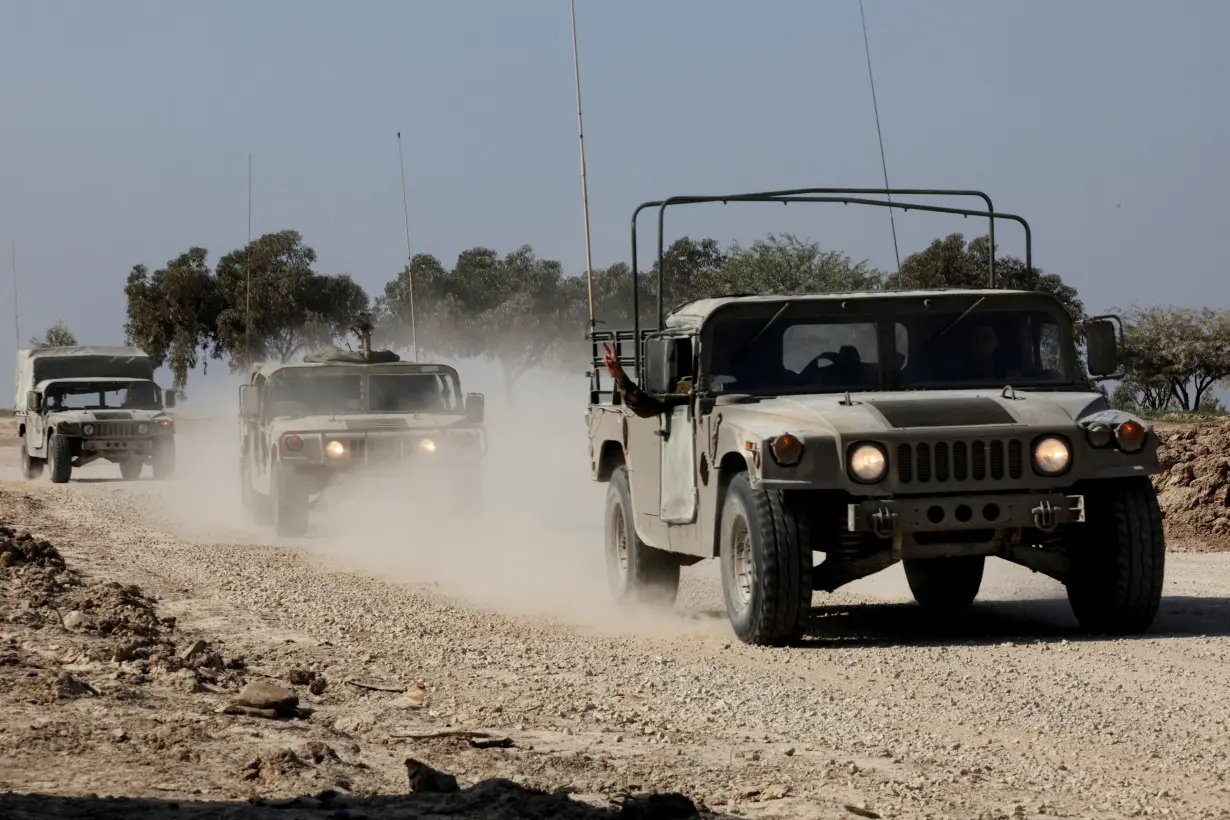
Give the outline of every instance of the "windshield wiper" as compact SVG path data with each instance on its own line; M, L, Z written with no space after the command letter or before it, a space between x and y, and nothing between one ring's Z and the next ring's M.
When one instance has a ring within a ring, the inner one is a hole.
M782 306L758 331L746 344L731 356L732 363L740 358L753 348L763 335L781 316L790 306L793 302L786 301Z
M927 346L932 345L947 334L958 324L981 305L988 297L982 296L973 303L955 319L927 342Z

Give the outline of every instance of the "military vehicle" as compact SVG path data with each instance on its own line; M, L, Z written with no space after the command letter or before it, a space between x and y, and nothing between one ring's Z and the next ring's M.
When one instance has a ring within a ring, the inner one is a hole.
M995 289L995 261L990 259L988 289L791 295L734 295L687 302L666 313L659 294L656 328L642 329L634 282L633 330L590 330L594 361L587 418L593 478L609 484L605 516L606 560L612 592L622 601L673 605L681 566L719 557L726 610L737 637L750 644L782 645L802 638L814 591L830 591L901 561L914 599L925 608L960 609L977 599L987 556L1006 559L1062 582L1081 628L1101 634L1140 633L1149 627L1160 603L1165 553L1161 514L1149 476L1160 471L1156 436L1145 419L1112 410L1094 382L1119 376L1122 324L1113 316L1092 317L1077 326L1060 302L1044 293ZM985 193L965 191L814 188L719 197L679 197L641 205L658 210L658 294L671 271L663 258L661 224L667 206L699 202L843 203L988 217L993 244L995 220L1013 220L1026 230L1026 271L1033 271L1029 225L1019 216L995 212ZM615 344L621 366L635 370L641 389L675 403L655 418L628 414L614 385L603 387L600 344ZM902 203L897 196L978 195L986 211ZM637 270L634 213L632 270Z
M48 465L52 483L67 483L74 469L101 459L118 464L124 480L138 480L146 464L151 464L155 480L171 479L175 468L175 428L173 419L164 411L175 407L175 392L160 390L153 380L154 366L148 356L134 348L111 346L74 346L19 350L17 362L15 401L23 478L30 481L39 478Z
M241 440L240 474L243 503L253 523L272 524L279 535L296 536L306 534L310 510L323 502L327 490L350 476L382 466L400 465L440 489L473 512L482 507L482 486L479 468L486 451L483 394L462 394L459 373L449 365L405 362L393 351L371 349L371 315L364 314L353 326L362 343L362 351L328 349L307 355L302 363L254 365L240 390Z

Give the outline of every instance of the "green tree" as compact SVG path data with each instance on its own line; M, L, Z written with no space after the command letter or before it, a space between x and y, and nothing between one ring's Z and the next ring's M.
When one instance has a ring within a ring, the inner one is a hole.
M1124 381L1140 407L1151 410L1162 410L1172 407L1186 411L1195 411L1205 404L1212 388L1230 378L1230 311L1155 306L1146 308L1133 308L1126 312L1124 334L1128 375Z
M136 265L129 274L125 289L127 300L127 321L124 327L127 343L143 350L158 368L168 363L173 375L173 388L182 394L186 386L189 371L206 362L206 355L218 358L221 354L217 330L217 320L224 303L207 261L207 251L200 247L193 247L151 274L144 265Z
M216 267L217 286L224 306L217 316L217 337L220 350L226 352L232 371L245 369L254 361L271 358L284 362L317 346L328 345L345 338L347 328L358 312L368 309L368 294L347 274L327 276L312 269L317 257L314 250L304 244L298 231L285 230L264 235L221 258Z
M76 346L78 341L62 320L57 322L46 330L42 338L32 337L28 343L35 349Z
M728 293L751 293L786 294L878 290L882 285L884 275L864 261L856 263L843 253L823 250L817 243L801 240L790 233L778 235L772 234L744 248L735 242L727 251L728 258L721 271L720 291Z

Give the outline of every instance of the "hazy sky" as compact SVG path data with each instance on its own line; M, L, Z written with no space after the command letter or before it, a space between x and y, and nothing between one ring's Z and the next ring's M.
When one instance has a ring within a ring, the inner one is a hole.
M0 268L7 273L10 242L17 244L22 342L62 318L84 343L122 343L125 275L137 262L155 268L194 244L209 248L211 261L247 240L247 153L254 154L253 232L297 228L317 251L323 272L349 272L373 294L400 269L406 257L395 133L404 133L413 250L435 253L448 265L466 247L481 244L506 252L525 242L579 274L584 265L568 0L397 0L125 1L3 0L0 6ZM893 186L979 188L1033 224L1035 264L1068 278L1092 310L1150 302L1230 308L1230 219L1223 192L1230 187L1230 50L1230 2L865 0L890 179ZM595 266L628 260L628 218L636 203L661 196L815 185L874 186L882 183L857 0L577 0ZM895 264L886 212L849 206L706 206L667 216L668 239L684 233L748 242L772 230L793 231L888 269ZM950 231L981 232L985 223L908 213L896 218L903 255ZM12 291L7 274L1 292L0 379L13 383ZM1022 254L1020 234L1004 227L1001 251Z

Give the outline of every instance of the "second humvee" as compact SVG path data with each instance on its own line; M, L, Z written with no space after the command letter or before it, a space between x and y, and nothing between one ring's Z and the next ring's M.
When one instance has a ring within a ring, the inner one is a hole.
M1161 512L1149 476L1160 471L1156 437L1145 419L1112 410L1091 379L1117 375L1120 343L1115 317L1096 317L1077 327L1063 305L1045 293L992 289L736 296L692 300L665 314L660 301L658 328L624 331L590 331L595 351L588 418L592 476L609 484L605 517L607 572L617 599L672 604L682 566L719 557L726 610L736 635L747 644L782 645L802 636L814 591L830 591L901 562L916 602L926 607L961 608L976 600L987 556L1006 559L1061 581L1080 625L1094 633L1132 634L1148 629L1159 606L1166 557ZM851 194L972 193L898 190L808 189L723 197L678 197L641 207L708 201L809 201L844 202L1023 220L1008 214L854 198ZM620 407L620 393L600 383L599 342L619 344L620 362L635 369L642 389L674 403L657 417L639 418ZM688 393L671 396L684 378ZM1027 224L1026 267L1032 265ZM659 276L670 274L660 257Z
M241 418L240 492L249 515L256 523L272 522L278 535L301 535L306 533L310 508L320 501L326 489L353 475L381 465L399 464L446 490L472 510L482 506L482 485L479 469L486 452L483 394L462 394L458 371L447 365L400 361L394 353L370 350L370 338L364 338L364 352L337 351L314 354L301 363L254 365L240 392Z

